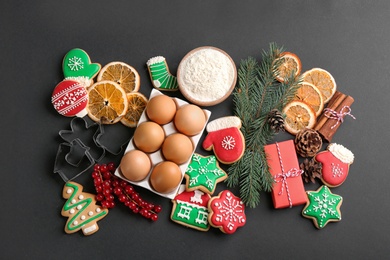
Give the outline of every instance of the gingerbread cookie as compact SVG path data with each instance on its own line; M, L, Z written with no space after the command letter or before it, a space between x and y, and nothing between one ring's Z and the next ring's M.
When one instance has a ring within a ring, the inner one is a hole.
M244 226L246 222L245 206L241 199L232 194L229 190L225 190L221 192L220 191L219 195L210 199L208 204L209 214L208 219L211 226L218 228L223 232L227 234L231 234L235 233L238 228Z
M208 194L198 190L190 191L185 191L185 185L181 185L178 192L176 196L172 201L174 205L173 206L171 214L171 220L179 224L202 231L208 231L210 227L208 220L208 207L207 209L208 201L212 197Z
M225 117L219 118L208 123L206 129L208 134L202 144L204 149L208 151L213 150L216 156L219 161L225 164L231 164L239 160L242 156L244 152L245 148L245 140L243 135L240 130L241 126L241 121L239 117L233 116L229 116Z
M65 79L70 79L75 80L86 87L90 86L93 82L93 78L97 75L101 68L101 65L97 63L91 63L90 57L83 49L76 48L69 51L64 57L62 66Z
M350 165L354 162L354 155L350 150L339 144L332 143L327 146L327 151L318 153L315 157L315 161L322 163L322 172L321 179L323 183L330 187L336 187L341 185L346 179L348 175Z
M178 90L178 87L177 78L170 73L165 57L161 56L157 56L152 58L147 61L147 65L149 73L152 83L154 87L160 90L173 91Z
M85 87L78 82L73 80L64 80L57 85L53 91L51 100L54 107L58 113L64 116L71 117L75 116L79 117L83 117L88 114L86 108L88 104L88 93Z
M323 228L330 222L336 222L341 220L341 216L340 207L342 203L342 197L338 195L332 193L327 186L323 185L316 191L307 191L308 199L309 199L305 207L302 212L303 217L312 219L315 226L319 229Z
M228 177L227 173L221 169L215 156L202 156L198 154L194 153L185 173L186 183L186 191L193 191L198 189L209 194L213 194L218 183L224 180Z
M102 208L96 204L95 195L88 193L82 192L83 188L82 186L74 182L69 181L64 185L63 192L63 198L67 199L61 211L61 215L68 218L67 222L65 226L65 232L69 234L77 232L81 229L84 235L90 235L98 231L99 227L98 228L97 222L108 214L108 210Z

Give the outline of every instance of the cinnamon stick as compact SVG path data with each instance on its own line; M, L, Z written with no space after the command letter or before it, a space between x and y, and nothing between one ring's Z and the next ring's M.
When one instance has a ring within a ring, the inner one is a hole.
M336 92L329 102L326 109L325 109L319 118L314 128L320 134L324 141L331 142L334 135L341 124L344 118L350 111L350 107L354 101L353 97L349 96L338 91Z

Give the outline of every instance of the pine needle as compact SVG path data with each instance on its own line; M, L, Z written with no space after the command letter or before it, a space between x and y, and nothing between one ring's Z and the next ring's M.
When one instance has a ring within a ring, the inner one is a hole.
M270 128L267 122L267 118L270 111L275 108L281 111L286 104L293 98L299 83L300 79L295 78L293 73L282 83L275 80L280 63L280 59L278 59L283 51L283 47L278 47L275 43L271 43L268 52L262 51L262 60L260 65L253 56L241 61L238 71L238 83L233 93L234 114L242 120L242 125L241 130L244 136L245 140L246 149L242 158L229 167L227 183L228 187L239 187L240 193L240 197L247 206L254 208L260 203L260 195L262 191L268 192L272 191L273 179L269 171L264 146L272 140L275 134Z

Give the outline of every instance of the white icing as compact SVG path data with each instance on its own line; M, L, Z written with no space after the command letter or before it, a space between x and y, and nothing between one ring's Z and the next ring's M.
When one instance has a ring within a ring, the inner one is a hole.
M97 228L98 227L94 224L89 227L87 227L83 228L83 232L84 234L88 234L96 230Z
M202 203L203 199L202 201L202 195L203 197L204 193L198 190L195 190L194 193L194 197L193 195L190 199L191 202L200 203Z
M66 193L69 194L73 193L72 192L72 189L68 188L70 189L67 189Z
M163 56L157 56L152 58L151 58L147 61L146 65L147 63L147 66L154 65L152 64L158 63L166 60L165 59Z
M92 210L91 212L90 210L88 213L89 216L92 216L93 214Z
M224 137L221 143L222 147L226 150L230 150L234 149L236 142L235 143L235 138L229 135L228 135Z
M241 126L241 121L239 117L233 116L225 116L227 117L222 117L214 120L208 123L206 128L207 132L211 132L215 131L232 127L235 127L240 128Z
M84 216L86 215L82 215L81 218L81 220L85 220L86 217Z
M73 225L76 225L74 226L78 225L78 221L75 221L74 220Z
M78 198L79 198L79 200L85 199L84 198L84 197L81 193Z
M70 214L74 214L75 210L72 208L69 212Z
M83 207L80 205L78 205L77 208L79 210Z
M329 145L327 149L337 158L344 163L351 164L353 163L354 159L354 154L348 149L342 145L334 143L333 143Z
M77 200L73 199L71 201L72 204L76 203L76 201Z
M102 210L100 208L96 208L96 212L98 213Z
M93 80L88 77L84 76L79 76L77 77L66 77L65 80L72 80L77 81L80 85L84 87L88 87L92 85L93 81Z

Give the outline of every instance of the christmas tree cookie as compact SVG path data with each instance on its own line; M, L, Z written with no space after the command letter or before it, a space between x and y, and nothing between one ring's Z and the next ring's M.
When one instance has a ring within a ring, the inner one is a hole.
M221 182L227 178L226 172L221 169L214 155L208 156L202 156L198 154L194 153L189 164L185 173L186 183L186 190L189 191L200 190L209 194L213 194L215 190L217 183Z
M177 78L170 73L169 70L166 60L163 56L158 56L152 58L147 61L147 65L152 83L154 87L160 90L174 91L179 89L178 88Z
M178 192L176 196L172 201L174 205L173 206L171 216L171 220L179 224L202 231L208 231L210 227L208 220L208 208L207 210L208 201L212 197L208 194L198 190L192 191L185 191L185 185L181 185Z
M61 211L61 215L68 218L67 222L65 226L65 232L69 234L77 232L81 229L84 235L90 235L98 231L99 228L96 222L101 219L107 215L108 210L102 208L96 204L95 195L88 193L83 192L83 187L77 183L69 181L65 185L63 189L63 198L67 199Z
M322 229L324 227L330 222L336 222L341 220L341 216L340 207L342 203L342 197L338 195L332 193L327 186L323 185L316 191L306 191L309 200L306 205L302 212L303 217L312 219L315 225L318 229Z

